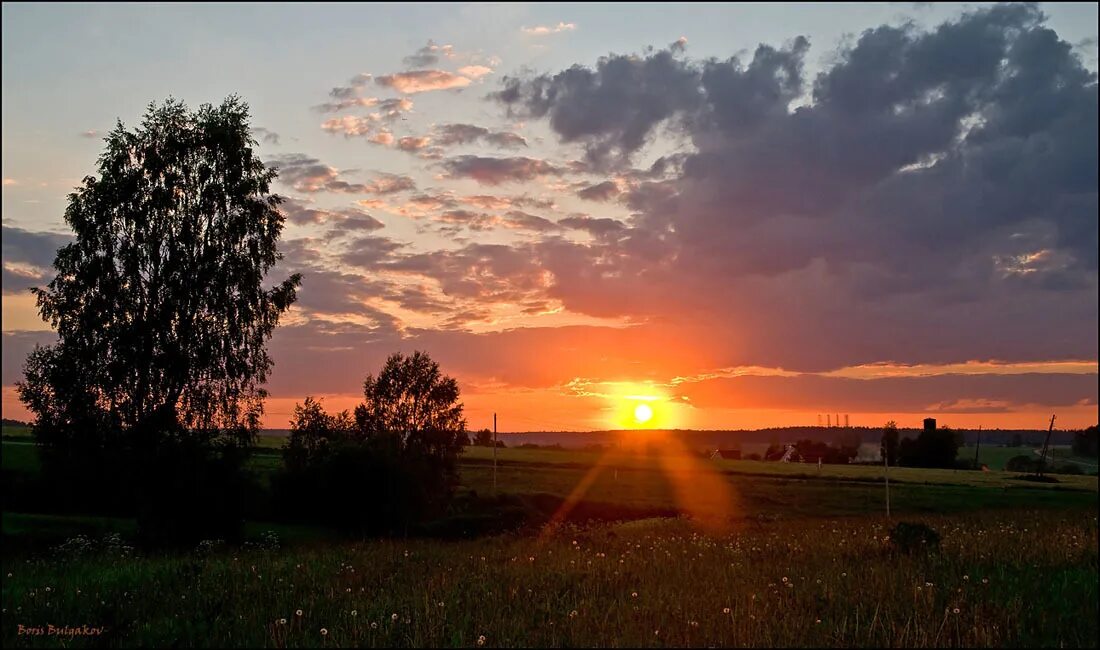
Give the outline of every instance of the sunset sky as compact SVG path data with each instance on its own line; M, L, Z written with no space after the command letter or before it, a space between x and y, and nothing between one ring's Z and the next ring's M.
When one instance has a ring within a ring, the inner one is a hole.
M270 282L302 272L300 298L269 344L275 363L265 424L284 429L295 403L312 394L337 411L361 399L362 379L394 351L426 350L460 381L470 428L490 427L494 410L504 431L629 428L637 403L651 406L653 427L724 429L815 424L827 414L849 414L851 424L916 426L927 415L956 427L1042 428L1054 412L1061 428L1097 423L1098 296L1097 5L883 5L161 5L3 5L3 416L28 418L13 391L28 350L53 338L26 288L48 284L54 251L70 237L62 218L68 193L89 173L116 118L133 127L149 102L175 96L194 108L236 93L250 104L261 158L281 172L274 190L287 198L282 262Z

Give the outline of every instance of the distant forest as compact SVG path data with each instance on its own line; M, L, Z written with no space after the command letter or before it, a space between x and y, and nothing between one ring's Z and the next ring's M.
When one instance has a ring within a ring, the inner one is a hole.
M882 435L882 427L829 427L808 426L804 427L783 427L749 430L672 430L684 443L691 447L736 448L738 444L769 444L790 443L803 439L830 442L857 437L864 443L880 443ZM554 432L546 431L499 434L499 439L510 447L525 443L578 448L600 444L613 444L623 432L606 430L586 432ZM1047 431L1036 429L981 429L950 428L962 435L965 444L972 445L979 439L983 445L1010 445L1017 442L1024 446L1038 446L1043 444ZM1063 445L1072 444L1075 431L1055 429L1051 436L1051 444ZM921 428L899 428L900 437L916 438Z

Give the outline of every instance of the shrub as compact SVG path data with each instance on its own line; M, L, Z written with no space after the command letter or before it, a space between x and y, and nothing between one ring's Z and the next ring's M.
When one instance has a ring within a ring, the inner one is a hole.
M900 522L892 528L886 541L888 549L894 552L910 554L919 551L927 552L938 549L940 542L940 535L930 527L922 523Z
M259 488L244 467L248 451L234 447L210 447L188 441L161 444L151 453L132 454L130 462L135 483L134 498L139 531L139 541L146 546L170 545L191 548L201 540L218 538L239 541L242 535L246 503L253 498Z
M272 484L280 514L285 518L323 523L350 533L375 534L407 532L411 526L443 512L458 483L457 458L468 440L456 380L441 374L438 365L425 354L417 351L411 357L393 354L377 377L369 374L364 383L364 402L355 408L354 422L346 412L334 416L326 414L320 404L308 397L304 405L296 406L290 437L283 450L285 469L274 477Z
M1026 455L1018 455L1009 459L1005 465L1005 470L1015 472L1033 472L1039 460Z
M959 437L951 430L945 427L938 429L928 429L922 430L916 439L906 438L901 440L898 449L898 463L902 466L936 468L953 468L960 443Z
M133 547L123 541L119 533L108 533L97 539L81 534L67 539L62 543L52 548L53 555L58 559L62 560L79 559L91 556L101 556L120 559L131 557L134 551Z

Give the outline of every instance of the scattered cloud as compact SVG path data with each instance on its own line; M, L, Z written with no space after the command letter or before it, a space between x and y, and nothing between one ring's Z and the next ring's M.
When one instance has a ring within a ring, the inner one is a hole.
M371 231L383 228L385 224L359 208L349 207L334 209L326 209L313 206L311 202L307 200L288 198L280 206L282 211L290 222L297 225L326 225L342 233L349 231Z
M461 75L439 70L416 70L380 76L374 80L380 86L391 88L401 93L410 94L437 90L458 89L466 87L471 83L471 79Z
M428 146L431 141L430 137L423 136L419 137L415 136L405 136L397 140L397 148L403 151L410 152L416 152Z
M52 265L58 249L72 241L72 236L46 232L35 232L12 226L4 225L2 228L3 276L2 284L4 296L25 292L29 287L44 287L53 277Z
M433 139L438 145L449 146L470 144L480 141L502 148L512 149L526 147L528 141L522 136L513 132L494 132L487 128L469 124L441 124L433 130Z
M560 22L556 25L528 27L521 27L521 31L525 34L533 36L542 36L575 30L577 26L573 23Z
M468 65L457 69L458 73L472 80L476 80L493 72L492 68L482 65Z
M404 64L411 68L425 68L437 64L440 60L440 56L450 59L455 57L454 49L452 45L439 45L430 39L425 46L419 49L412 55L408 56L403 59Z
M593 201L608 201L619 195L621 191L617 183L613 179L595 184L587 185L576 192L577 196L583 199Z
M273 131L263 127L252 127L252 135L257 138L265 144L280 145L280 135Z
M441 164L449 178L469 178L485 185L497 185L509 182L526 181L549 175L557 176L563 173L562 169L544 160L522 157L487 157L471 155L462 155L445 160Z
M278 170L279 175L278 180L303 193L331 192L359 194L372 192L369 187L360 183L349 183L341 178L345 173L316 159L300 153L290 153L276 156L266 162L268 166Z
M368 192L373 194L382 195L391 194L399 192L415 190L416 185L413 179L406 175L402 175L385 173L380 175L365 185Z
M336 118L331 118L324 121L321 125L322 130L332 133L341 133L346 137L354 137L370 135L374 128L374 121L368 117L352 116L349 115Z

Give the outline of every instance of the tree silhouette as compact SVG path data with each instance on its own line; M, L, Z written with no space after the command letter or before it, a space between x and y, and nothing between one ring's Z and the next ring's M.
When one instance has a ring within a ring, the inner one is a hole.
M70 196L64 217L76 239L59 250L53 265L57 275L46 289L34 289L38 310L59 334L56 345L36 348L27 359L17 393L35 417L34 430L47 462L65 458L77 464L113 461L124 451L143 456L135 475L149 482L138 489L141 496L166 500L148 507L171 509L175 493L187 491L184 485L168 485L180 476L199 476L210 448L246 450L258 430L266 377L273 363L264 348L281 315L294 302L300 278L297 274L268 289L264 277L280 257L276 247L285 221L278 208L281 199L268 191L276 172L266 168L254 152L247 104L232 96L218 106L204 105L194 112L175 99L149 106L138 128L127 130L120 121L105 139L105 149L98 160L98 177L88 176ZM189 459L198 465L183 468L181 459Z
M218 107L204 105L195 113L176 100L150 105L139 128L128 132L120 122L106 138L106 149L98 161L99 178L89 176L70 197L65 219L76 235L75 241L59 250L54 264L57 274L47 289L34 289L40 314L58 331L58 344L36 349L28 359L18 394L36 417L35 428L41 442L61 445L78 436L153 436L180 429L198 432L228 431L246 438L256 431L265 393L261 387L272 364L264 347L280 317L294 301L300 278L296 274L272 289L263 288L265 274L278 261L277 243L285 220L277 207L281 199L268 192L276 171L266 169L253 152L246 104L232 96Z
M937 429L925 429L920 432L916 439L908 438L903 439L898 446L898 461L900 465L910 467L943 468L953 468L961 441L961 432L956 432L947 427L942 427Z
M319 462L337 445L345 442L353 436L353 420L346 410L334 415L327 414L318 400L307 396L303 405L296 404L290 432L283 451L285 462L288 468L294 471Z
M483 428L476 432L473 438L473 445L478 446L484 446L491 447L493 444L493 431L487 428Z
M423 521L448 501L457 483L457 456L468 442L457 382L441 373L438 364L422 351L409 356L395 354L389 357L378 376L368 375L364 383L365 401L355 408L353 424L345 412L331 416L311 397L296 408L290 437L283 449L285 466L273 483L279 508L293 519L316 521L359 534L406 532L409 526Z
M892 466L897 464L897 460L899 441L899 435L897 426L895 421L888 421L884 427L880 448L882 457L886 459L888 464Z

